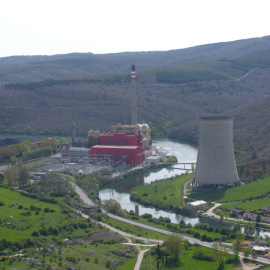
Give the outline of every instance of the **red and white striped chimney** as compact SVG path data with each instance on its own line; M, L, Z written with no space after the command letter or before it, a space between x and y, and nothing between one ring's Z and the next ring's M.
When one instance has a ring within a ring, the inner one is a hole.
M135 65L131 65L131 76L132 92L132 109L131 107L132 115L132 125L137 125L137 114L136 97L136 82L135 77L136 79L135 70Z

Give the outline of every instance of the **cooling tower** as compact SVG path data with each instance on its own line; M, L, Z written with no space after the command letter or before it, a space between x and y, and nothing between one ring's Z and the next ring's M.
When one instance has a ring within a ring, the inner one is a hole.
M235 161L233 146L233 118L220 116L216 116L214 117L203 117L198 119L199 127L199 144L196 168L195 174L192 185L193 187L202 188L228 188L239 184L239 179Z

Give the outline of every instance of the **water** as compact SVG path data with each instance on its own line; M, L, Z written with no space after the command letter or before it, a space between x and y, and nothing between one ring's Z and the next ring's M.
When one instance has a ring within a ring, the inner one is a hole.
M220 228L226 225L221 223L204 218L194 217L187 217L177 214L162 210L158 210L150 207L144 207L136 202L130 201L130 196L129 194L134 187L169 177L182 174L186 172L181 164L177 164L167 168L153 169L144 173L126 178L125 180L117 183L110 183L100 189L99 195L101 200L104 200L112 198L116 200L121 204L122 208L128 211L132 210L141 215L145 213L153 214L151 216L158 218L161 216L170 218L173 223L178 223L182 220L193 225L197 223L205 223ZM195 146L170 140L166 138L154 138L153 142L153 146L158 146L163 149L165 149L168 153L176 156L179 163L196 163L197 155L197 147ZM191 170L191 164L185 167ZM229 224L228 227L232 227Z

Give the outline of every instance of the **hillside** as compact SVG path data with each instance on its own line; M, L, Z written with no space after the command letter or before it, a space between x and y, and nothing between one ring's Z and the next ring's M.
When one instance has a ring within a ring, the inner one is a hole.
M78 128L78 133L85 133L89 128L108 130L110 125L119 123L126 124L130 123L131 90L129 76L125 75L112 75L89 77L78 79L54 81L46 81L37 83L21 84L9 84L0 90L1 104L0 104L2 120L0 126L1 131L9 130L13 132L23 131L24 129L39 130L48 129L54 132L63 132L70 133L70 125L74 120ZM212 114L219 114L253 102L262 98L269 93L270 78L266 76L268 69L257 69L252 72L242 79L237 79L243 77L246 72L231 68L231 62L219 61L218 62L183 66L171 68L157 68L149 69L144 72L138 73L137 88L138 122L150 122L161 118L172 122L174 126L193 120L201 116Z
M234 138L235 154L238 167L238 171L243 179L250 181L258 178L258 177L270 175L270 142L269 138L270 130L270 121L269 123L270 115L270 96L269 96L249 105L226 112L225 115L232 116L234 119ZM181 126L174 129L169 132L168 136L172 138L177 138L195 143L198 143L198 124L196 120L184 124ZM265 75L269 75L269 70L265 70Z
M131 64L135 63L138 70L146 68L161 66L175 66L193 63L214 61L222 59L233 59L251 53L266 49L270 47L270 36L266 36L261 38L255 38L243 40L204 45L183 49L167 51L141 52L129 52L110 54L74 53L64 55L42 56L16 56L0 58L0 85L8 83L20 83L34 82L52 79L64 79L72 77L95 75L96 74L123 73L129 72Z
M111 69L105 71L95 55L74 54L50 57L46 56L13 57L0 59L1 72L3 66L9 68L27 65L32 68L35 63L36 67L31 74L27 68L21 70L28 76L23 75L15 68L9 73L1 73L0 78L7 81L8 76L15 76L13 83L5 83L0 90L1 110L0 132L55 134L70 134L71 123L76 122L77 134L85 136L90 128L108 132L111 125L120 123L128 125L131 121L131 88L129 71L130 63L142 61L142 66L137 71L137 94L138 122L148 122L153 131L153 135L163 133L174 127L168 134L170 137L197 143L197 117L221 114L232 115L234 119L234 133L237 161L238 165L250 163L251 170L260 171L264 161L264 171L268 171L269 149L269 141L268 136L270 129L268 122L269 117L270 89L270 37L264 38L201 46L178 51L143 53L127 53L112 55L99 55L104 60L109 61ZM96 65L92 66L97 73L116 72L114 73L79 76L75 76L81 72L74 72L74 68L85 69L84 63L90 68L88 58L92 57L101 68L100 71ZM34 81L33 74L42 74L47 78L49 73L38 70L39 64L56 77L70 76L66 78ZM204 54L205 59L216 58L220 60L214 61L191 62L202 58ZM241 169L249 180L255 177L251 174ZM26 83L19 82L21 78L27 79ZM60 63L66 67L61 70L60 66L56 67ZM184 53L185 57L175 57ZM119 60L112 65L115 58ZM55 66L46 65L53 62ZM190 62L186 64L178 64L182 62ZM59 73L66 72L64 76ZM66 70L69 69L73 76ZM187 53L192 51L194 55ZM223 54L223 60L219 59Z

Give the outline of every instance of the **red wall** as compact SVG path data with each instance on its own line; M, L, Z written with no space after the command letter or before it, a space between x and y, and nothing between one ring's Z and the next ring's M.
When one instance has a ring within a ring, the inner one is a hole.
M92 158L97 157L98 159L97 155L99 155L99 158L106 158L105 155L112 155L112 157L114 161L118 161L122 159L122 156L127 156L126 163L132 165L136 165L140 163L144 160L143 149L140 147L129 147L131 148L126 147L120 148L122 147L117 147L109 146L105 148L103 147L93 146L91 149L91 156Z

